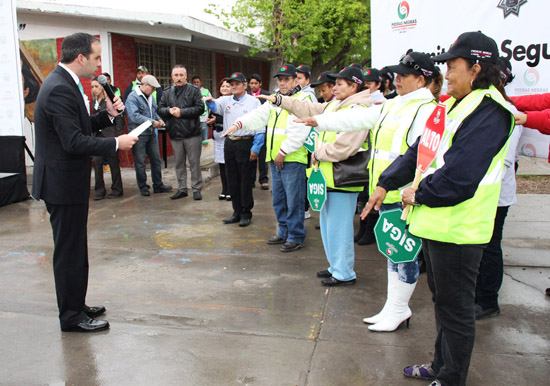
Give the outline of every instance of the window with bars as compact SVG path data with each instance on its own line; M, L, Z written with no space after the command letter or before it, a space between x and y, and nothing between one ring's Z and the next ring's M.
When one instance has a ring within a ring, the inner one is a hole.
M193 76L200 76L203 87L209 89L214 96L213 90L217 89L212 78L212 53L207 51L198 50L180 46L176 46L175 51L175 63L184 65L186 67L188 76L188 82L191 82Z
M151 75L155 76L163 88L168 87L171 83L171 62L170 45L157 43L152 43L136 42L136 66L144 65L150 71Z

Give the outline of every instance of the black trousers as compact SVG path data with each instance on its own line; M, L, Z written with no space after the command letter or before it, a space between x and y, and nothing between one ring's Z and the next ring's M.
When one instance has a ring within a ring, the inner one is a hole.
M252 185L254 185L256 178L256 169L260 170L259 171L259 176L258 180L259 184L268 183L269 180L268 175L268 165L266 162L266 145L264 139L264 143L262 146L257 160L253 161L254 165L252 176Z
M222 190L221 194L224 195L229 195L229 189L227 179L227 175L226 168L224 163L218 163L219 167L221 180L222 184Z
M111 189L112 194L117 195L123 195L123 188L120 167L120 163L117 150L117 155L108 158L108 163L110 167L111 171L111 178L112 182ZM92 158L94 166L95 185L94 188L95 192L95 196L105 196L106 192L103 169L103 156L93 156Z
M498 293L501 287L503 279L503 256L501 244L504 223L508 212L509 206L504 207L498 207L495 219L494 231L491 240L483 252L476 284L476 297L475 302L483 308L498 308Z
M434 304L437 333L433 366L437 378L444 386L461 386L466 385L467 375L475 339L475 313L474 308L475 286L484 245L459 245L423 239L423 251L426 263L428 284L431 291Z
M251 211L254 205L251 181L255 163L250 161L250 150L253 143L253 139L233 140L227 138L224 145L224 153L226 173L229 187L234 214L238 215L242 218L252 218Z
M88 264L87 235L88 203L80 205L54 205L46 203L47 210L50 214L50 222L52 227L54 243L53 267L60 323L62 328L70 328L86 318L83 312L87 290L89 265Z

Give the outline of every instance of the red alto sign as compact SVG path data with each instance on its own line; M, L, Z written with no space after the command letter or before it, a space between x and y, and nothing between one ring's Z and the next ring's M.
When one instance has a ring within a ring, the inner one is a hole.
M438 149L442 139L445 128L446 116L446 106L440 103L434 110L428 119L423 133L420 140L418 148L417 167L421 172L425 172L435 159Z

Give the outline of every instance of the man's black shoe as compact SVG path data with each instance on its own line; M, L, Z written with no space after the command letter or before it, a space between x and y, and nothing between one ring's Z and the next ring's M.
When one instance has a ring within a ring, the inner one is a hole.
M250 225L251 221L251 219L249 218L241 218L239 224L240 227L245 227L249 225Z
M291 252L299 249L303 247L303 244L292 242L287 241L281 246L280 251L283 252Z
M73 326L65 328L61 328L62 331L67 332L97 332L105 330L109 328L109 322L104 320L99 320L88 318L84 320Z
M188 194L187 192L179 191L174 194L175 195L170 196L170 199L174 200L186 197L188 196Z
M322 286L338 286L349 285L353 285L356 283L356 279L354 279L347 281L341 281L333 277L331 277L321 281Z
M285 243L286 240L275 235L275 236L270 237L267 241L267 244L270 245L282 244Z
M168 185L163 185L157 188L154 188L154 193L163 193L170 192L172 190L172 186Z
M328 278L332 277L332 275L328 270L325 270L317 272L317 277L320 278Z
M107 196L103 195L95 195L93 199L96 201L104 199Z
M193 199L196 200L202 200L202 196L200 192L201 191L197 191L193 192Z
M239 215L235 214L232 215L232 216L223 220L223 223L226 224L231 224L240 222L241 219Z
M320 228L320 224L316 224L315 227L315 229L320 230L321 226Z
M150 191L147 189L143 189L145 190L141 190L140 192L142 196L150 196Z
M499 307L482 308L479 304L475 304L475 316L476 320L478 320L489 317L493 316L497 316L501 313Z
M109 199L118 198L123 196L123 193L114 193L110 192L112 193L107 194L106 198Z
M90 307L86 305L85 304L83 312L89 317L93 319L105 313L106 312L106 308L104 306Z

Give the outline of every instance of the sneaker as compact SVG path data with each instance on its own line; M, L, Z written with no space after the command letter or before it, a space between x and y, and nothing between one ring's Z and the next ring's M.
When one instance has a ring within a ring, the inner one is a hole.
M500 314L500 310L499 307L481 308L483 307L475 303L475 316L476 320L484 319L485 318L494 316L498 316Z
M403 370L403 374L407 377L430 380L435 378L436 374L432 367L432 362L427 362L429 363L418 365L412 365L407 367Z
M161 185L160 187L156 188L154 188L154 193L163 193L170 192L172 190L172 186L168 185Z
M311 218L311 215L309 210L306 210L304 213L304 219L308 219Z

